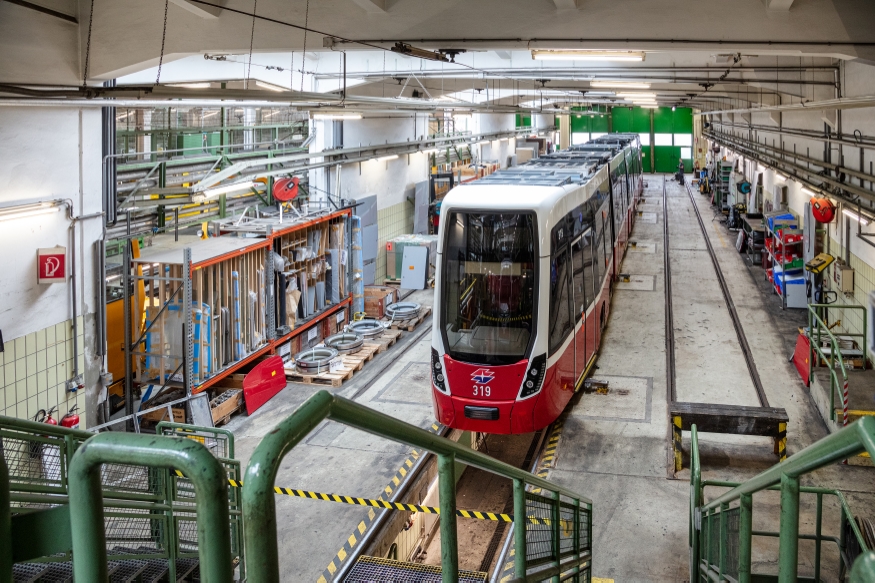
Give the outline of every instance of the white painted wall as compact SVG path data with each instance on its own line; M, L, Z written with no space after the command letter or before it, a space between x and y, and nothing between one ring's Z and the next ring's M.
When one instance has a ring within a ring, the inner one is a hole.
M508 156L514 155L517 141L513 138L499 140L495 140L475 147L475 152L479 151L479 162L499 162L502 168L507 167ZM513 130L515 126L515 114L479 114L472 117L474 133L490 133Z
M100 111L96 109L0 107L0 205L59 199L70 199L74 217L101 211L101 156ZM71 256L71 224L64 210L55 214L21 218L0 223L0 329L6 342L73 318L71 283L37 285L37 248L61 245L68 248L68 264ZM96 243L102 235L101 218L77 221L75 229L75 249L77 265L77 310L84 323L85 385L88 398L86 414L93 420L100 361L96 356L94 315L96 290L95 285Z

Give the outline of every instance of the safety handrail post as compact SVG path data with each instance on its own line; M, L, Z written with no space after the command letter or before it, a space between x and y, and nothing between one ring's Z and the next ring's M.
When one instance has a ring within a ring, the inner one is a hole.
M74 576L78 581L107 581L107 557L100 469L103 463L116 463L181 470L195 487L199 559L202 580L211 583L232 583L232 570L230 544L230 521L228 509L228 485L223 465L198 441L139 434L107 432L95 435L80 446L71 461L69 476L69 500L71 523L76 525L76 534L73 538Z
M11 522L10 505L10 488L8 468L4 458L1 454L0 456L0 583L12 583L12 571L13 567L12 544Z
M738 583L750 583L751 579L752 537L752 494L745 494L740 497L739 532L738 569Z
M441 512L440 523L442 579L443 583L455 583L458 579L458 550L456 516L456 492L455 469L455 454L438 454L439 502Z
M798 563L799 517L799 477L782 474L781 479L780 510L779 566L779 583L795 583L797 579Z
M526 505L525 485L523 481L516 478L513 482L514 514L514 543L515 547L514 566L514 577L518 579L526 577L526 534L527 522L526 518L527 512Z
M823 498L823 493L816 493L816 533L814 567L816 581L821 581L820 574L821 570L822 522Z

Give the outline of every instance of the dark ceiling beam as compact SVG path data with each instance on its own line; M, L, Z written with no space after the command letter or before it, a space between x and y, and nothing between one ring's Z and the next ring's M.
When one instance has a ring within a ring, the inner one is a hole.
M4 0L7 2L13 4L35 11L78 25L78 20L73 16L41 6L25 0Z

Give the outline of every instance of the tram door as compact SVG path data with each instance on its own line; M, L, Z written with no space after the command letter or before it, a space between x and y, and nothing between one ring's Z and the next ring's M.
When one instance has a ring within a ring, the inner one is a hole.
M579 379L586 365L587 359L587 326L593 324L587 322L585 317L586 305L586 283L584 275L585 265L585 247L584 236L580 235L571 245L571 256L573 269L572 273L573 303L573 311L575 315L576 328L575 343L575 379Z

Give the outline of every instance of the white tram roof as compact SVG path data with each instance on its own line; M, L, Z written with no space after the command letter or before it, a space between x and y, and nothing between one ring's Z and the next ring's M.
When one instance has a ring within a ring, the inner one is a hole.
M442 220L451 210L494 211L536 211L538 218L542 255L548 247L550 229L560 218L593 195L603 181L609 179L608 168L611 161L628 146L637 144L638 134L612 134L599 138L604 142L590 141L584 148L564 150L537 158L518 166L501 170L473 182L454 187L444 198L441 205ZM443 240L438 239L439 252L443 252Z

